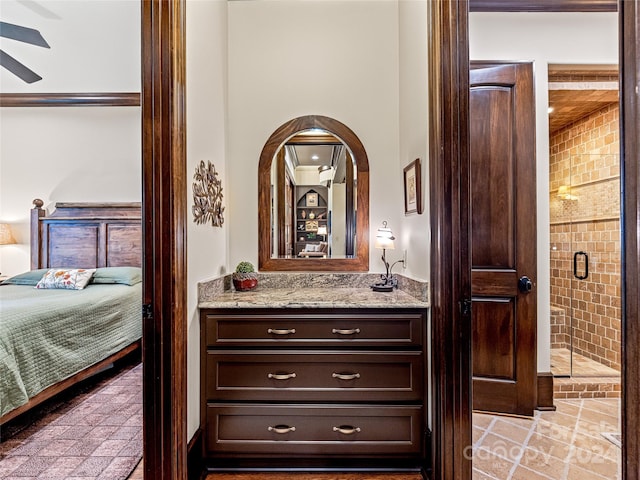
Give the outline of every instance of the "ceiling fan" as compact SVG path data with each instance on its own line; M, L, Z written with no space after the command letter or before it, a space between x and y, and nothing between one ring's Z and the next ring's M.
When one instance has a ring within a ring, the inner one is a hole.
M0 22L0 37L7 38L21 42L45 48L51 48L39 31L34 29L4 22ZM30 84L38 81L43 78L0 48L0 65L21 79L25 82Z

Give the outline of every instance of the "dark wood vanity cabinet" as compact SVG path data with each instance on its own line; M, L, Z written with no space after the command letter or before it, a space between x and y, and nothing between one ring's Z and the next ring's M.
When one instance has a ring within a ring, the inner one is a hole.
M286 467L289 461L305 466L305 459L326 466L339 464L342 459L366 468L387 460L391 463L399 461L405 466L422 467L426 454L427 365L425 352L426 310L414 308L266 308L201 309L201 404L205 459L210 467L219 462L241 466L251 459L272 467Z

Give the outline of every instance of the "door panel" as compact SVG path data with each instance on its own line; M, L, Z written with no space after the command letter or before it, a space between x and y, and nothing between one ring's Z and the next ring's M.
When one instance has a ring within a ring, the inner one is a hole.
M472 131L474 143L471 155L476 158L471 163L471 173L472 183L476 188L472 188L472 202L474 214L472 218L472 263L473 267L514 268L514 248L513 244L514 228L513 202L514 194L514 165L512 159L513 120L514 106L510 88L486 85L473 88L472 108L476 111L490 113L481 121L475 122Z
M522 63L477 69L470 72L471 210L473 408L480 410L532 416L536 401L536 349L536 297L535 292L536 252L535 126L532 64ZM524 276L531 278L532 288L519 290L519 279Z
M511 299L497 298L474 298L473 308L475 311L473 316L474 322L472 335L473 341L472 345L473 351L473 372L475 376L515 381L515 317L515 304Z

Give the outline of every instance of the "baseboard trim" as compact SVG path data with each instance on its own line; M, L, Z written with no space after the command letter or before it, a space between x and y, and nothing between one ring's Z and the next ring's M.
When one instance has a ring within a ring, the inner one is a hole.
M204 471L203 456L203 432L201 428L199 428L189 442L187 448L187 476L188 480L200 480L203 476Z
M550 372L538 372L537 377L537 410L546 411L555 411L556 408L553 402L553 374Z

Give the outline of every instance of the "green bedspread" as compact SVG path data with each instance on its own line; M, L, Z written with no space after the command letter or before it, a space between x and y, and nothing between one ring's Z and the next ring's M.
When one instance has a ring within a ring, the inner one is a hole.
M82 290L36 289L32 286L12 285L0 285L0 417L24 404L32 397L48 387L109 356L141 338L142 332L142 282L132 286L117 284L98 285L92 283Z

